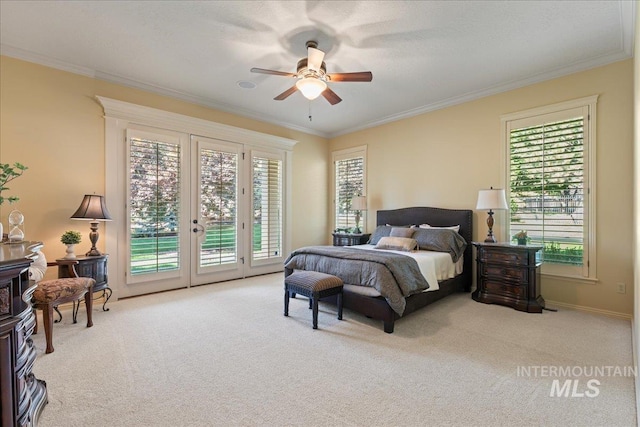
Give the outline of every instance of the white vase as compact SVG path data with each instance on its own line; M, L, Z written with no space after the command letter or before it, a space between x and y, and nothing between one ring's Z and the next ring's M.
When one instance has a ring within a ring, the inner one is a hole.
M3 229L3 225L1 221L0 224L0 241L3 241L4 240Z
M65 255L64 259L75 259L76 257L74 250L75 244L67 244L66 247L66 257Z

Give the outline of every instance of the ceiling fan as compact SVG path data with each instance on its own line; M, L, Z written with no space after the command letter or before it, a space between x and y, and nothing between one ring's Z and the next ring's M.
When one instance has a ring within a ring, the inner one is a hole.
M327 86L327 82L371 82L373 77L371 72L334 73L328 74L326 71L326 65L323 61L325 53L317 48L318 44L314 41L308 41L306 44L308 54L307 58L300 59L297 64L297 72L293 73L257 68L251 68L250 72L297 78L296 84L274 98L274 100L284 100L298 90L308 99L312 100L321 95L331 104L335 105L343 100Z

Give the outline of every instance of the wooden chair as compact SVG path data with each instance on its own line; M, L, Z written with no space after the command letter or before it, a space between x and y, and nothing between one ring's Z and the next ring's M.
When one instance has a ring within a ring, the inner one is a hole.
M72 260L65 260L57 262L49 262L46 266L65 265L68 269L68 278L63 278L48 280L44 280L37 282L37 287L32 296L32 304L35 309L39 309L43 311L43 318L46 340L46 353L50 353L54 351L52 343L53 311L55 309L59 316L61 321L61 315L57 308L61 304L79 301L88 293L88 297L84 298L87 314L87 327L93 326L92 317L92 290L96 280L86 277L79 277L74 266L79 262ZM34 333L38 331L37 315ZM73 317L73 323L76 323L75 314Z

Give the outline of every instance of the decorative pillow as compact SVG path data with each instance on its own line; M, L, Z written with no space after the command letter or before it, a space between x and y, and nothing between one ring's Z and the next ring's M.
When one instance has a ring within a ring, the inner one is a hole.
M462 236L452 229L435 227L429 228L420 228L415 231L413 238L417 241L419 250L425 250L441 252L446 252L450 254L455 263L463 253L467 245L466 241Z
M390 236L386 237L382 237L379 241L375 248L376 249L383 249L404 251L409 252L415 249L418 244L416 240L411 238L397 237L393 237Z
M432 226L428 224L421 224L420 223L419 228L429 228L448 229L453 230L457 232L459 232L460 228L460 225L450 226L446 226L442 227L438 226Z
M374 245L376 245L382 237L386 237L389 236L392 228L391 226L390 226L381 225L376 228L371 237L368 243Z
M414 228L410 228L392 227L389 236L394 237L398 237L411 238L415 230Z

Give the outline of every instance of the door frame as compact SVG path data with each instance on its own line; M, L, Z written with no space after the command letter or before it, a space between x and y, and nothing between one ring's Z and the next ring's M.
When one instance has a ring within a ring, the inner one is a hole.
M254 149L261 150L268 149L282 151L284 156L283 201L284 210L283 225L283 252L288 254L291 250L292 211L291 195L292 191L292 170L293 148L298 141L205 120L99 96L95 97L104 110L105 124L105 195L113 221L105 224L103 233L106 251L109 255L109 270L110 284L116 299L147 293L135 291L126 285L125 268L127 264L126 217L126 161L126 130L129 126L138 125L195 135L237 143L244 145L246 150ZM264 272L281 271L283 267L276 264L259 269Z

